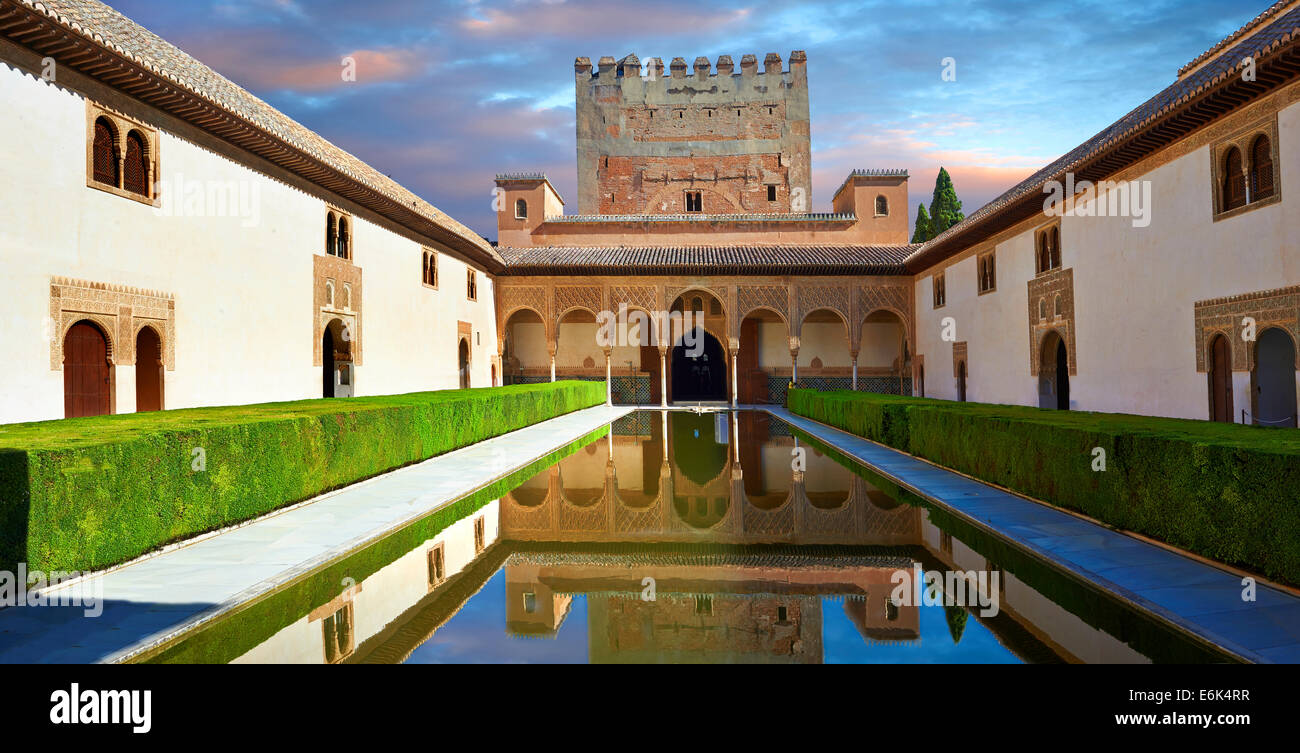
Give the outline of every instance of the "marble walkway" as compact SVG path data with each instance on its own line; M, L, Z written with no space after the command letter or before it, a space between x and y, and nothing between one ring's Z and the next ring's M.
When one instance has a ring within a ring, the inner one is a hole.
M903 487L945 507L975 525L1093 583L1108 592L1247 661L1263 663L1300 663L1300 597L1259 583L1255 602L1242 601L1242 576L990 486L884 446L791 413L783 408L763 407L766 411L842 452Z
M86 617L84 609L71 607L12 607L0 611L0 663L86 663L123 661L202 624L365 545L543 457L629 413L632 408L600 406L572 413L331 492L310 502L93 577L102 588L103 613L96 617Z

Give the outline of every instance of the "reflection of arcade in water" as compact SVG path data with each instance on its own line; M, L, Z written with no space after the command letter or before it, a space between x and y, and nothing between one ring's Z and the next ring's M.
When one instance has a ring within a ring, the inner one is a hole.
M323 571L204 629L211 637L186 638L159 655L158 660L339 663L555 661L628 662L1084 662L1207 661L1218 658L1032 558L1027 559L942 513L901 502L871 484L871 476L793 437L785 423L758 412L702 414L639 411L615 423L607 436L578 449L498 498L495 488L459 501L428 522L415 524ZM998 614L982 614L973 594L965 608L894 600L896 574L918 570L986 574L979 601L997 597ZM991 559L992 551L1011 558L1006 569Z
M890 599L892 573L913 566L910 557L881 555L821 557L779 552L763 554L688 553L624 554L530 551L512 555L505 565L507 630L516 635L554 636L563 624L575 594L583 594L587 600L589 659L592 663L627 662L672 662L820 663L822 659L823 602L839 601L847 616L866 642L908 642L920 639L918 607L895 605ZM655 585L647 591L647 578Z
M589 445L501 499L501 537L517 541L578 542L698 542L736 544L784 543L795 544L920 545L921 510L897 502L830 458L782 431L785 425L757 412L703 414L642 412L620 422L606 440Z

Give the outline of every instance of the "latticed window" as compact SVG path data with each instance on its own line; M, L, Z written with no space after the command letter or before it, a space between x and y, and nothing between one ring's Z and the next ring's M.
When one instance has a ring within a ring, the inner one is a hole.
M127 137L127 141L123 175L123 188L127 191L147 198L149 194L149 177L147 149L143 137L136 131L131 131Z
M437 257L436 253L429 251L425 251L423 255L423 275L422 280L424 284L433 287L437 287Z
M995 258L993 254L978 258L978 288L980 293L992 291L996 286Z
M528 213L527 204L524 199L518 199L515 203L515 217L518 219L527 219Z
M1267 136L1260 136L1253 144L1250 177L1250 201L1257 201L1274 196L1275 187L1271 143Z
M1246 177L1243 171L1242 153L1235 147L1229 150L1224 161L1223 196L1223 211L1239 208L1247 203L1246 186Z
M884 195L876 197L875 203L875 214L878 216L887 216L889 212L888 200Z
M340 216L338 226L338 235L337 254L340 258L347 259L351 259L350 244L350 225L348 219Z
M325 250L328 255L336 255L337 241L337 219L331 211L327 217L326 239Z
M95 121L93 148L93 177L95 181L116 187L119 185L118 174L118 162L116 157L115 132L112 126L106 118L100 118Z
M1048 230L1044 230L1038 237L1037 260L1038 273L1043 273L1061 266L1060 238L1059 227L1054 227Z

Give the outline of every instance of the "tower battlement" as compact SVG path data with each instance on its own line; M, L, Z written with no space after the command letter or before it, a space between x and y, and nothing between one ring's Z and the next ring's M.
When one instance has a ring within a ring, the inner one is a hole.
M738 68L729 54L715 59L674 57L666 64L656 56L643 62L635 55L599 57L594 65L588 57L575 59L578 165L578 210L581 214L776 213L808 211L811 206L809 105L805 53L793 51L787 68L780 54L767 53L760 67L757 55L743 54Z

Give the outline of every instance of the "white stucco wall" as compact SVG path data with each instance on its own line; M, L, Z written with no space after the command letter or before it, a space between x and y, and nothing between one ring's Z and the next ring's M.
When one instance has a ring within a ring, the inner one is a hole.
M1151 226L1139 229L1129 217L1064 217L1061 221L1062 266L1073 269L1078 373L1070 379L1072 409L1204 419L1208 417L1207 376L1196 371L1194 302L1300 284L1300 217L1291 205L1300 191L1300 106L1293 105L1279 113L1279 137L1281 202L1216 222L1212 218L1210 147L1199 148L1139 177L1152 183ZM932 273L923 273L916 278L918 352L925 356L927 397L956 399L951 343L940 339L945 316L955 319L955 341L968 343L968 397L970 401L1038 405L1038 381L1030 373L1027 281L1034 276L1034 243L1032 229L997 244L997 291L978 296L975 259L969 256L946 269L947 304L936 311L932 305ZM1235 411L1251 405L1247 374L1234 373Z
M52 419L64 416L63 371L50 369L50 338L59 336L50 317L50 279L60 277L167 292L175 296L175 371L165 371L166 408L239 404L320 397L321 368L313 365L313 255L322 253L327 202L159 128L160 180L234 183L255 200L248 216L183 216L182 191L170 188L161 195L162 210L86 186L87 104L69 79L56 86L6 63L0 68L0 137L13 146L0 163L0 184L7 221L0 224L0 259L7 273L0 282L0 319L10 355L9 388L0 393L0 422ZM353 261L363 269L362 364L357 370L357 395L384 394L457 387L457 321L471 322L475 331L472 384L483 387L490 380L490 357L496 353L492 280L480 271L477 303L465 300L465 264L448 254L440 255L440 290L425 289L420 280L421 244L372 223L364 214L354 213ZM117 413L135 410L134 367L115 367ZM143 111L128 113L156 127L170 121Z

